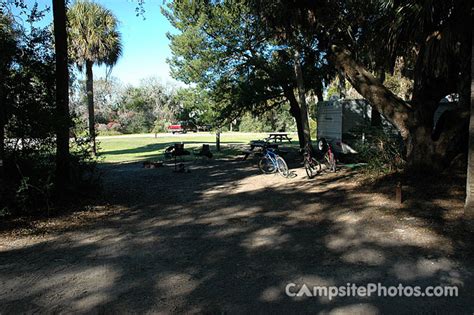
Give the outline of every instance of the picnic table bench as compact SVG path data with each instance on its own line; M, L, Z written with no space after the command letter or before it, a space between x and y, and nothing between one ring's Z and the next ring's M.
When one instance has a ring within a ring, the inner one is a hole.
M241 152L245 155L244 156L242 159L242 160L246 160L250 154L256 153L257 152L253 150L256 148L270 147L273 148L278 149L278 145L276 144L269 144L267 141L263 140L253 140L249 142L250 148L249 150L244 150Z
M269 135L265 140L268 142L272 142L270 141L277 142L282 142L285 140L289 141L290 145L291 143L291 139L293 139L288 136L288 133L280 132L277 132L273 133L269 133Z

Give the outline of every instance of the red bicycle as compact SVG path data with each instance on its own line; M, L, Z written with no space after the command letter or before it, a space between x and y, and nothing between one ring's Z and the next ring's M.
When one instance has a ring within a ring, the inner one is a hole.
M313 178L313 177L321 172L321 165L319 161L313 156L313 150L310 144L308 142L305 147L303 151L304 163L305 170L309 179Z
M334 153L330 144L323 138L321 138L318 142L318 147L319 151L323 153L322 159L328 170L332 172L336 172L336 159Z

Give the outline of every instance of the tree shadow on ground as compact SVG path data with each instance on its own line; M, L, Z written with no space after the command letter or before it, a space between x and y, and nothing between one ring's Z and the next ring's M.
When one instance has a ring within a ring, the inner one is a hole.
M168 168L147 170L134 163L106 167L106 196L104 202L120 209L98 222L86 222L74 231L60 232L50 240L1 252L0 298L5 312L107 312L240 313L337 312L356 313L443 312L472 314L474 294L472 256L466 251L470 244L462 244L452 239L450 234L431 225L431 218L419 216L414 219L408 209L396 210L388 195L371 193L354 184L358 174L350 171L323 175L307 181L299 171L297 179L289 180L273 175L259 175L253 161L214 161L191 166L191 173L174 173ZM396 286L400 283L420 286L459 285L459 297L432 298L372 297L340 297L330 300L324 297L287 297L284 287L289 283L325 286L346 286L348 282L362 285L373 283Z
M420 174L397 173L382 177L362 187L365 192L377 192L382 194L389 199L394 199L396 186L401 183L403 202L396 209L397 214L401 217L410 217L414 220L422 220L433 230L440 234L445 235L462 245L472 244L474 240L474 234L466 232L470 229L470 222L464 218L464 209L466 174L458 172L447 172L443 173L435 174L418 173ZM465 246L467 250L472 252L473 246Z
M170 142L151 144L146 145L129 149L115 150L107 150L109 151L103 150L100 155L115 155L134 154L138 154L152 152L161 151L171 146L172 146L176 143L185 143L185 149L187 144L190 147L197 147L207 142L197 141L176 141L174 142ZM238 144L238 143L230 141L221 141L222 144ZM211 148L215 150L215 144L211 144Z
M207 143L209 142L195 141L180 141L150 144L133 148L116 150L102 150L100 155L106 156L137 155L135 161L147 159L155 160L158 159L163 159L163 154L165 149L177 143L184 143L185 150L195 150L200 148L204 144L209 144L211 151L218 157L234 155L244 155L243 151L248 150L249 146L248 144L227 140L223 140L221 143L221 152L217 152L215 142ZM295 155L297 151L294 145L284 144L279 146L286 152ZM145 155L143 153L151 153Z

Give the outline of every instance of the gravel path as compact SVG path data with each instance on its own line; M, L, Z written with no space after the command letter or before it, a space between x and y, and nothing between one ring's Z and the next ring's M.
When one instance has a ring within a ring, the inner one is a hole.
M402 208L393 204L391 190L374 192L360 188L357 174L346 171L320 176L312 180L305 179L302 169L296 169L296 178L285 179L276 175L260 175L252 161L214 161L192 164L189 173L174 173L169 166L156 169L145 169L136 163L104 166L106 187L101 205L68 217L47 221L47 234L0 236L0 313L196 313L277 313L300 312L346 314L408 313L412 312L473 314L474 308L472 233L465 232L460 219L462 212L462 198L455 188L448 197L432 193L415 202L407 201ZM459 297L434 298L366 297L287 297L284 287L289 283L313 285L346 286L348 282L360 285L379 283L388 286L399 284L425 286L454 285L459 287ZM58 222L70 222L67 229L55 228Z

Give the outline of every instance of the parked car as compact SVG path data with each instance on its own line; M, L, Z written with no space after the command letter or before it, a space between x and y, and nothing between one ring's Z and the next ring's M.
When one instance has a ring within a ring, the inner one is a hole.
M182 121L175 124L168 126L168 131L172 133L172 134L179 133L185 133L189 131L193 132L197 132L197 128L195 124L191 122Z

